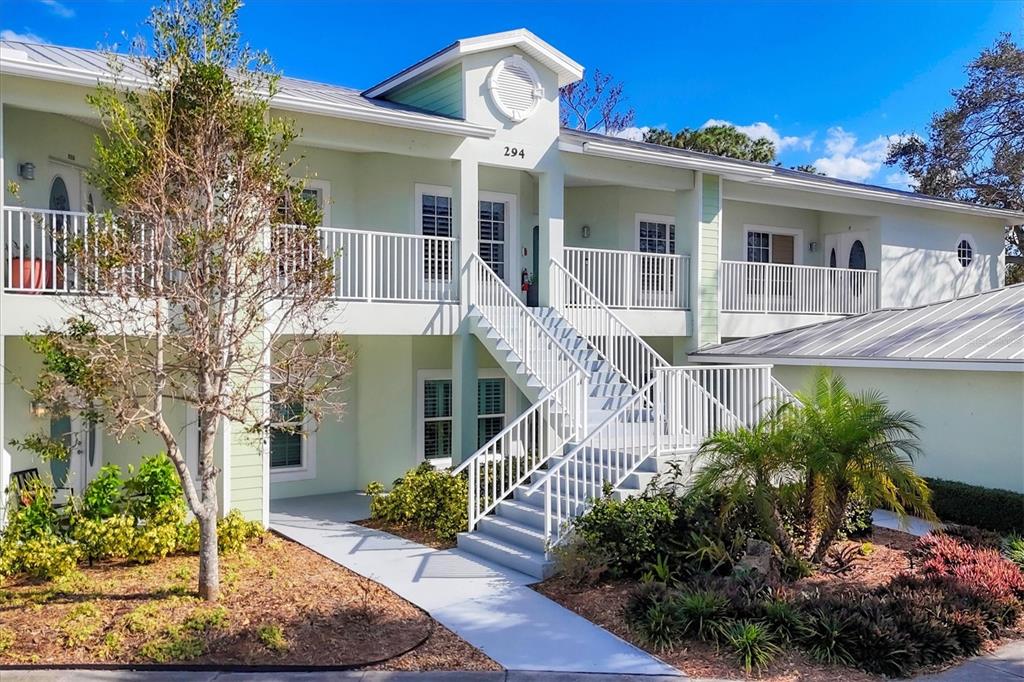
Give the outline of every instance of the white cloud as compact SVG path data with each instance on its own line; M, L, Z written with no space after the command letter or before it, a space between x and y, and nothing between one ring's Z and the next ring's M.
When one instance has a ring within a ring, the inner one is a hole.
M610 134L613 137L621 138L634 141L643 141L645 135L651 128L651 126L643 126L639 127L635 126L631 126L619 131Z
M907 190L911 190L912 186L915 182L914 178L907 173L902 171L894 171L885 176L885 184L890 187L897 189Z
M21 33L8 29L4 29L0 30L0 39L12 41L38 43L47 43L47 40L33 33L27 28L25 32Z
M858 144L857 136L839 127L833 127L828 130L825 146L826 156L816 159L812 164L819 170L829 176L859 182L863 182L873 177L883 166L890 144L899 140L900 136L896 135L880 136L864 144Z
M780 153L788 149L801 149L809 151L813 142L813 135L803 136L783 136L772 126L765 122L756 122L749 125L738 125L726 120L710 119L703 124L701 128L717 125L730 125L754 139L763 137L768 139L775 145L776 151Z
M39 0L39 2L45 6L55 15L64 19L69 19L75 17L75 10L63 4L57 0Z

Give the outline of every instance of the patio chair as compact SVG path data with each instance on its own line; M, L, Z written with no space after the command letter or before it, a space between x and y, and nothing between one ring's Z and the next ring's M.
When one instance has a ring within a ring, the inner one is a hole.
M24 489L34 480L41 479L37 468L28 468L11 473L11 481L19 490ZM72 487L60 486L54 486L55 493L53 507L58 508L66 506L70 500L74 493ZM57 493L62 493L59 497Z

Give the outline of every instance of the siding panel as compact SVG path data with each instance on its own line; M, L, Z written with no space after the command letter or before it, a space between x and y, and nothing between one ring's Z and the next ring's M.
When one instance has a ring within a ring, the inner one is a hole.
M463 117L462 78L461 67L456 65L446 70L401 88L387 96L388 100L414 107L440 115L458 118Z

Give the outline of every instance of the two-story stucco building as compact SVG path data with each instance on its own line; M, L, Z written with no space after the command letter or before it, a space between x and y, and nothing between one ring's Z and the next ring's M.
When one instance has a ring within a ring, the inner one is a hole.
M549 488L581 478L577 470L517 492L567 447L584 439L627 454L598 478L618 486L642 486L652 456L690 451L709 428L756 413L757 398L782 390L763 367L687 367L687 354L713 344L896 306L920 305L1002 286L1004 225L1021 220L1018 214L773 167L559 128L559 87L582 78L584 67L524 29L459 41L365 90L284 78L273 101L274 113L294 119L300 135L292 149L324 214L323 243L338 258L334 295L343 304L333 326L348 336L357 357L348 385L348 413L300 436L279 435L255 444L227 433L218 451L222 505L266 521L272 499L363 488L371 480L389 481L423 460L456 465L482 452L470 475L485 476L487 463L516 452L524 457L513 485L477 503L467 547L533 559L561 518L582 501ZM85 177L100 128L85 96L106 76L107 57L97 51L3 41L0 51L0 151L2 174L3 293L0 297L0 353L6 371L0 401L0 480L35 465L79 489L103 462L126 464L161 448L153 437L118 443L77 418L55 420L35 412L16 380L30 381L39 366L23 337L60 318L62 297L75 295L75 279L46 235L47 220L75 221L107 206ZM43 465L5 444L39 430L56 435L79 430L83 437L69 464ZM626 435L611 433L632 404L674 400L650 425ZM183 407L176 424L195 455L194 420ZM550 431L537 456L537 432ZM535 280L536 302L522 287ZM537 515L546 494L549 511Z

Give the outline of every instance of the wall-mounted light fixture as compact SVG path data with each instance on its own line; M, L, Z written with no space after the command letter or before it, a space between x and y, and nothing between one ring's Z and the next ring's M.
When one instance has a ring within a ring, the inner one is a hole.
M33 180L35 175L35 166L33 162L18 163L18 175L25 180Z
M39 399L33 399L30 404L30 408L32 416L39 418L46 416L48 412L48 407L46 403Z
M816 252L818 248L818 243L815 241L810 241L809 244L809 251L812 253Z
M584 224L582 227L582 238L586 239L590 238L591 234L591 229L589 225Z

